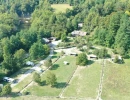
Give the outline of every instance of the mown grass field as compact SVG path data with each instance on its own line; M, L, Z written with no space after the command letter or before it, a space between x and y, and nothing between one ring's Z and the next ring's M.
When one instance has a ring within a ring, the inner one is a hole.
M32 74L28 76L22 81L12 88L12 92L19 92L20 91L27 85L32 81L32 77L33 75Z
M78 67L78 68L74 76L67 89L66 87L66 89L63 95L66 97L74 97L81 98L79 97L84 98L89 98L96 99L98 88L100 81L100 77L101 67L99 63L96 62L94 63L93 64L86 67Z
M4 99L6 98L0 99L1 100L77 100L77 99L72 98L74 99L68 98L57 98L53 97L55 98L50 98L42 97L31 95L28 95L24 96L19 96L12 99L10 98ZM84 99L80 99L78 100L83 100Z
M51 6L54 10L56 13L63 12L65 12L67 8L69 9L73 9L71 8L73 7L68 4L52 4Z
M40 86L35 83L26 90L32 94L32 95L41 96L59 96L60 93L66 84L66 83L69 79L70 77L73 73L77 66L76 67L76 63L75 59L77 59L73 56L65 56L61 58L52 66L52 68L48 71L50 71L56 74L57 80L57 85L54 87L53 88L47 85ZM44 81L46 76L46 73L42 75L42 80ZM65 64L62 62L67 61L71 64L67 65L63 65Z
M130 59L126 59L124 64L113 64L109 62L107 64L105 69L105 73L104 80L103 89L102 96L103 100L130 100Z

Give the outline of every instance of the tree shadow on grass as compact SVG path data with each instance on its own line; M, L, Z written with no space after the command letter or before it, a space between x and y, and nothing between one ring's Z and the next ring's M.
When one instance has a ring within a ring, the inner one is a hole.
M59 64L54 64L50 70L56 70L59 66Z
M57 88L65 88L68 84L65 82L61 82L59 83L58 83L54 86Z
M40 85L40 86L44 86L47 85L45 80L41 82Z
M87 65L90 65L94 63L94 61L93 60L89 60Z
M52 59L57 58L57 56L52 56Z

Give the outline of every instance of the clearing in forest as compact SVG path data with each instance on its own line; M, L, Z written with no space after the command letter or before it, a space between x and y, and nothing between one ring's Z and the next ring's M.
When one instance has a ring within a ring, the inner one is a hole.
M51 6L55 11L56 13L61 12L65 12L67 8L69 9L73 9L71 8L73 7L68 4L52 4Z

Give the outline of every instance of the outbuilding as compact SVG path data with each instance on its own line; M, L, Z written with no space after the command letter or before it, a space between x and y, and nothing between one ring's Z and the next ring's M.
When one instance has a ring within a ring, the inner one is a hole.
M63 62L65 66L66 65L70 64L66 61Z
M88 59L95 60L99 58L95 55L93 54L89 54L91 55L88 55Z

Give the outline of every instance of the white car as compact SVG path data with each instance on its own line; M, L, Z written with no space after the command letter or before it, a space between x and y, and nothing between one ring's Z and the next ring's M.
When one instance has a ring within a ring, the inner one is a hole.
M5 77L4 76L3 81L4 81L12 83L16 82L15 81L13 78Z

